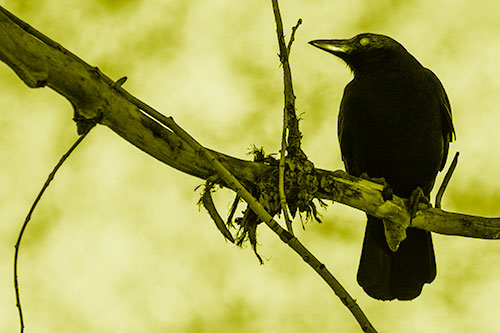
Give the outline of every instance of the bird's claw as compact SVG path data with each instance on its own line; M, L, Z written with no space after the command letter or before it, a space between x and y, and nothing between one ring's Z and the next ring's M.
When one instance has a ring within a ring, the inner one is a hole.
M430 207L430 200L424 193L421 187L418 187L414 190L413 190L408 200L407 204L411 219L413 219L416 215L417 211L420 210L426 209Z
M385 201L392 200L393 198L393 190L385 179L384 177L374 178L369 177L367 173L361 173L360 178L369 180L373 182L378 184L383 185L382 194L383 200Z

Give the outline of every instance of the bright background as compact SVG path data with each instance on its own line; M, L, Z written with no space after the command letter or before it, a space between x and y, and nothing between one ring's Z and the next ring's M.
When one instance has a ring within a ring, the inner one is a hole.
M20 281L27 332L359 332L355 320L319 277L263 226L259 230L259 251L268 261L260 267L250 248L240 249L226 243L204 211L195 206L200 194L193 189L203 182L166 166L127 143L105 127L97 127L70 158L42 199L24 238L20 259ZM250 145L264 146L267 152L277 152L281 133L282 75L278 60L274 21L270 2L218 0L174 1L38 1L4 0L2 5L114 79L127 75L126 89L175 120L207 147L244 158ZM298 113L302 116L303 147L317 167L333 170L342 168L336 136L336 119L340 96L351 75L341 62L305 43L316 38L346 38L365 31L388 34L403 43L409 51L441 78L451 99L458 140L451 145L451 156L458 150L462 156L443 203L446 210L489 216L500 215L499 134L500 48L500 7L492 1L441 0L399 1L280 1L287 34L300 16L304 22L298 31L291 58ZM383 332L499 332L500 294L500 242L434 235L439 275L413 302L378 302L367 297L355 281L364 226L363 214L337 203L322 212L324 224L307 223L305 232L296 224L299 238L324 262L357 300L376 328ZM0 148L0 332L16 332L18 321L12 282L14 244L25 214L53 166L76 138L70 105L50 89L28 89L5 64L0 67ZM219 192L219 209L227 210L232 196Z

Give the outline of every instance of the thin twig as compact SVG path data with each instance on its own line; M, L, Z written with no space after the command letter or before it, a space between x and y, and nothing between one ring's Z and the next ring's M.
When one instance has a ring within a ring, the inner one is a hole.
M284 89L284 99L283 122L279 169L279 190L280 204L288 231L293 234L292 222L288 212L284 187L285 161L285 157L288 144L287 143L287 138L290 134L289 130L291 115L295 116L295 108L294 104L295 100L291 76L291 70L289 64L289 54L291 46L293 42L295 32L302 20L299 20L296 26L292 29L292 33L289 44L289 49L285 44L282 21L277 1L273 1L273 11L276 23L276 30L280 53L280 61L283 67Z
M437 208L441 208L441 203L443 195L455 169L457 165L458 161L459 152L456 152L456 153L448 170L445 176L436 196L435 203L435 207Z
M227 228L226 225L219 214L212 199L211 190L214 184L208 181L207 181L202 197L202 201L203 205L216 225L217 228L227 240L234 244L235 240Z
M279 168L279 180L278 184L280 203L281 209L283 213L287 229L293 236L293 228L286 200L286 196L284 183L285 173L285 164L287 145L287 141L289 130L289 119L290 112L294 112L294 97L290 100L286 97L288 96L285 92L285 106L283 110L283 117L282 134L280 155ZM291 73L288 63L292 44L295 38L295 33L302 22L302 19L299 19L296 25L292 27L292 31L286 53L287 65L283 61L283 57L280 57L284 68L288 65L288 71ZM292 97L293 95L293 88L291 78L289 80L285 79L284 80L285 88L286 91L292 91ZM278 32L278 40L282 39L284 43L284 36ZM286 105L291 105L291 108L287 108ZM280 29L277 25L277 31ZM279 16L279 9L278 14Z
M289 114L290 112L286 105L291 105L292 112L294 112L294 99L290 100L287 100L287 94L285 94L285 107L283 111L283 116L282 135L279 166L279 182L278 186L279 190L280 204L288 231L293 235L293 228L286 200L286 196L284 183L286 150L287 150L287 138L289 122ZM302 22L302 19L299 19L296 25L292 27L292 31L286 52L287 66L292 44L295 38L295 33ZM289 84L289 88L285 87L285 91L292 91L293 96L293 88L290 76L290 80L285 79L284 82L285 86ZM278 32L278 39L283 38L284 43L284 36ZM284 69L285 67L282 56L280 57ZM289 66L287 70L291 73ZM277 26L277 31L280 29Z
M282 210L286 226L288 231L293 235L293 230L292 221L289 214L286 200L285 187L284 185L285 165L287 142L286 138L287 128L288 119L286 110L283 113L283 124L281 145L279 167L279 174L278 185L280 202L281 210Z
M290 57L290 55L292 44L293 43L295 39L295 35L296 31L298 28L302 23L302 19L300 18L299 18L296 25L293 28L292 26L292 31L289 42L287 48L288 57Z
M284 88L284 118L281 153L280 158L279 183L280 201L284 212L286 205L283 182L284 176L284 157L285 153L284 149L286 142L286 130L288 130L288 138L294 141L288 140L288 144L291 148L287 151L297 153L300 151L300 142L301 136L298 127L298 121L295 114L295 97L293 90L291 71L289 63L289 56L294 38L294 34L302 22L300 18L293 28L288 47L285 44L283 33L283 26L279 7L278 0L272 0L273 10L276 23L276 30L280 53L280 60L283 66ZM376 332L374 328L355 301L335 278L331 276L335 283L329 284L337 295L348 308L365 332ZM285 221L290 224L291 231L291 222L286 221L286 213L285 215Z
M230 209L226 224L226 225L230 226L232 225L232 221L237 208L240 200L241 199L239 195L237 193L234 199Z
M31 218L32 214L38 203L59 169L65 161L76 148L83 140L89 132L90 128L85 132L83 133L69 149L60 159L48 177L42 188L33 203L27 215L21 228L15 245L14 264L14 283L16 299L16 306L18 309L20 324L20 332L22 333L24 330L24 322L21 303L17 270L18 272L18 258L21 241L28 224Z
M284 108L287 113L287 117L288 121L287 125L288 131L288 145L287 150L297 153L300 149L300 141L301 135L298 126L298 121L295 112L295 97L293 89L291 70L289 64L289 51L285 43L282 21L277 0L272 0L273 10L276 23L276 31L279 48L279 56L283 69L284 91ZM299 19L295 29L297 29L301 20ZM291 42L289 44L291 47Z

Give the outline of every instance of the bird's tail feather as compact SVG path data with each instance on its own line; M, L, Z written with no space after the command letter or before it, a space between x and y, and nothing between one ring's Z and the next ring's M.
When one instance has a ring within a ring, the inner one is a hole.
M394 299L409 300L416 298L421 292L424 284L432 282L436 275L436 266L431 236L429 232L414 228L407 228L407 237L401 244L396 252L392 252L388 247L385 239L383 223L380 219L368 215L368 219L357 277L358 282L369 296L381 300L390 300Z

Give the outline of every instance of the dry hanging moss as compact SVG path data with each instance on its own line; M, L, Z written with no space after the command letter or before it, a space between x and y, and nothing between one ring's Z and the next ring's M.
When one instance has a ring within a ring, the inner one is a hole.
M287 203L292 217L296 216L297 212L306 214L306 219L314 219L318 222L321 222L318 211L313 199L319 185L313 163L307 159L306 155L302 153L293 157L285 159L285 190ZM257 226L262 222L252 210L247 206L240 216L233 219L239 199L237 196L231 208L228 220L224 223L218 214L214 214L215 209L211 200L211 193L214 189L214 182L207 181L202 197L199 203L203 204L225 238L233 242L233 237L228 237L229 229L236 228L236 234L234 238L234 243L239 246L243 246L248 240L261 265L263 261L257 250ZM271 155L266 155L263 148L252 147L249 154L253 155L254 161L263 163L273 167L273 171L262 176L254 188L249 190L271 216L280 215L281 210L278 186L279 161ZM324 202L317 200L321 206L325 206Z

